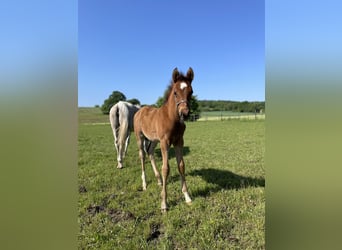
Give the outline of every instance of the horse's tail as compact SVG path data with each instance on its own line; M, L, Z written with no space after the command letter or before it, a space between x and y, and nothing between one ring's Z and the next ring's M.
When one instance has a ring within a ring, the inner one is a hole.
M117 118L120 120L119 136L118 142L122 149L124 149L125 153L124 151L125 154L127 149L126 147L129 145L126 145L127 137L128 139L130 131L129 116L129 112L128 108L124 105L121 105L118 112L120 117Z
M117 139L117 130L120 125L119 120L119 111L118 106L116 103L110 110L110 112L109 117L110 121L114 136L115 140Z

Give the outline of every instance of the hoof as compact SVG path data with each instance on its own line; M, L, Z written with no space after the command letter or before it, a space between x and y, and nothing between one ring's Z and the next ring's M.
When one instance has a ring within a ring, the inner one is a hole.
M120 163L118 163L117 167L118 169L122 169L123 167L124 166Z
M192 201L188 201L185 203L189 206L193 205L192 204Z
M168 208L166 204L162 204L161 207L161 211L162 213L166 213L168 210Z
M186 203L191 203L192 201L188 193L186 192L184 192L184 195Z

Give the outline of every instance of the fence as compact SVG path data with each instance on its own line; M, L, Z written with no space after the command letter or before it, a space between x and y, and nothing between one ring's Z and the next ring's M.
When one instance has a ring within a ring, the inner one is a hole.
M218 111L215 111L211 112L202 112L198 121L213 121L222 120L220 121L229 120L233 120L237 119L242 120L250 120L265 119L265 113L251 113L235 112L221 111L223 112Z

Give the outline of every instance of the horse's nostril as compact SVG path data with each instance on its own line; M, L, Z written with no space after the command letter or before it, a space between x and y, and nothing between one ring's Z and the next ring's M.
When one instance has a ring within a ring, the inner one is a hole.
M189 111L189 109L188 108L184 108L182 111L182 112L184 115L188 115Z

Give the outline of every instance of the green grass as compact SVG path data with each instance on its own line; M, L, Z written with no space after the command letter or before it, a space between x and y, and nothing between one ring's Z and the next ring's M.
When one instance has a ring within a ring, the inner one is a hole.
M79 116L78 117L79 124L80 123L109 123L109 116L103 114L100 108L94 108L82 107L78 109Z
M79 138L79 189L78 220L80 229L78 238L80 249L265 249L265 176L264 159L265 143L264 139L265 127L264 120L253 120L209 121L186 123L184 158L186 166L186 176L189 192L193 202L191 206L186 205L180 189L179 176L173 151L170 149L170 173L167 186L169 210L167 214L162 214L160 210L160 190L149 162L146 169L147 181L147 190L142 192L141 171L136 142L133 133L123 169L116 169L116 156L110 124L87 125L87 121L80 113ZM159 170L162 164L159 146L156 151L156 159Z

